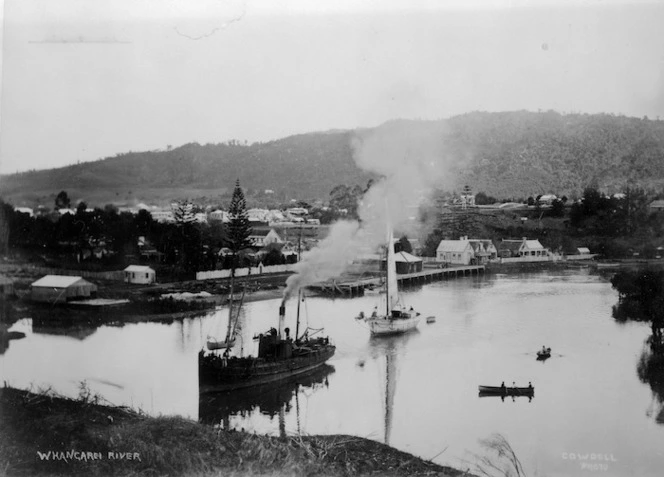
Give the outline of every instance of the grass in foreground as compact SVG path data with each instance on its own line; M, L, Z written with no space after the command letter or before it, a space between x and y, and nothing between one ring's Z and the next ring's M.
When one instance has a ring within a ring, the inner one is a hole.
M178 417L147 417L127 409L98 405L88 393L77 400L66 399L47 393L32 393L5 387L0 392L0 475L173 476L177 475L198 476L346 476L376 475L387 476L455 476L463 474L455 469L440 466L370 440L349 436L296 436L284 438L260 436L242 432L225 431Z

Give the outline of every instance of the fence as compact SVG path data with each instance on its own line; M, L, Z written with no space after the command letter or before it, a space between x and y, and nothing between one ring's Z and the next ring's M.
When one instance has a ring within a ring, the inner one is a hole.
M119 281L124 281L124 273L122 270L118 271L111 271L101 272L97 271L75 270L56 268L52 268L28 265L21 265L21 267L34 272L38 274L51 275L78 276L85 278L102 280Z
M266 266L260 265L256 267L244 268L235 269L235 276L238 277L254 275L289 272L294 271L295 264L290 264L286 265L282 265ZM196 280L220 279L229 278L231 274L231 269L225 270L202 271L196 273Z

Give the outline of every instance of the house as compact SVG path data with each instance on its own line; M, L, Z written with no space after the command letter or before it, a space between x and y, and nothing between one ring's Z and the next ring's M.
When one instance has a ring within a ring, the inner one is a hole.
M154 210L150 212L153 219L154 220L160 223L171 223L175 222L175 218L172 210Z
M269 244L274 243L279 243L283 242L282 238L278 235L276 231L273 229L266 230L254 229L248 239L252 242L253 246L258 247L263 247Z
M95 295L97 291L97 286L85 280L79 276L47 275L31 284L31 299L34 301L50 303L64 303L70 300L81 298L88 298Z
M33 217L34 216L34 212L32 208L24 207L15 207L14 210L18 213L24 213L29 215L29 217Z
M156 282L156 273L153 269L148 266L130 265L124 269L124 283L145 284L150 284Z
M500 243L498 249L498 255L503 258L522 257L549 257L549 250L543 247L539 241L540 240L528 240L525 236L520 240L503 239Z
M270 212L266 209L262 209L255 208L247 210L247 217L249 222L256 223L268 223L269 221L268 217Z
M581 247L577 248L577 253L580 255L585 255L590 254L590 250L586 247Z
M557 201L557 196L553 194L545 194L539 197L539 203L542 205L552 205L552 204L556 199Z
M664 200L654 200L649 206L650 210L653 211L664 211Z
M219 221L225 223L231 222L230 221L230 217L228 213L228 212L219 209L209 213L209 220L212 221Z
M459 240L441 240L436 251L436 259L438 262L442 262L450 264L467 265L475 258L474 250L468 239L463 238Z
M475 258L475 262L479 264L484 264L491 260L497 259L498 254L497 249L491 240L487 239L468 239L474 251Z

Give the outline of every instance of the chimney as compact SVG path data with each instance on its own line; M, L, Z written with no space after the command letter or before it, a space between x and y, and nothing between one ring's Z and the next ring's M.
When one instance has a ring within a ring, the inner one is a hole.
M285 313L285 301L280 305L279 312L279 316L278 335L281 340L282 339L284 338Z

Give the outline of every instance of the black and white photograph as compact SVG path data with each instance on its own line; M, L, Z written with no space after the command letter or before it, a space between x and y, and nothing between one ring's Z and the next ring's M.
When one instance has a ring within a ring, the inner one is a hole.
M282 476L657 477L664 473L664 0L0 0L0 476Z

